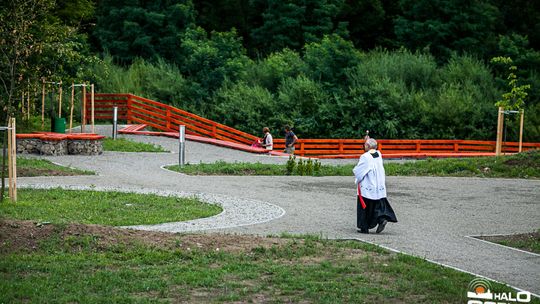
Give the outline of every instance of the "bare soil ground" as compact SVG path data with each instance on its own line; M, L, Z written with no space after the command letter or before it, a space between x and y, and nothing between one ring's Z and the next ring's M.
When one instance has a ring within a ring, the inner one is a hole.
M17 169L17 173L18 177L26 177L47 176L74 176L81 175L81 173L77 172L66 171L50 169L32 168L26 168L22 167L24 168L19 168Z
M70 237L91 236L96 239L99 247L106 248L112 245L124 245L129 246L140 244L165 248L176 248L232 252L248 252L255 248L270 248L288 243L286 239L253 236L217 234L173 234L169 233L131 230L99 225L69 224L62 226L58 226L30 221L11 220L3 219L0 223L0 253L31 252L38 249L42 240L48 239L56 234L63 240L69 239Z

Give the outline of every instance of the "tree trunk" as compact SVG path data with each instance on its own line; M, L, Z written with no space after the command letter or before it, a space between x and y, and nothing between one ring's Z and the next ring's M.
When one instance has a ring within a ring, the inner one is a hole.
M5 169L6 163L5 165L6 153L6 133L8 132L3 132L2 135L2 156L1 175L1 182L0 199L0 203L3 202L4 195L5 189Z

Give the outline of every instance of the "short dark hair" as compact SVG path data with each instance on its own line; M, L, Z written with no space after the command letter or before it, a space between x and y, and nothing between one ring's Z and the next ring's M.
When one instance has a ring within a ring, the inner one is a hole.
M284 128L286 131L290 131L291 129L289 125L285 125Z

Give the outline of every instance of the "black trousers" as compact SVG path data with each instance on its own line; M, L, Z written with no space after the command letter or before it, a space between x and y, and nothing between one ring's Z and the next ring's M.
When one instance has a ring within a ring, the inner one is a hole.
M378 200L373 200L363 197L362 198L366 205L366 209L362 208L359 196L357 196L357 228L361 230L362 232L366 232L370 229L374 228L380 223L384 220L386 220L389 222L397 222L397 218L394 212L387 199L383 198Z

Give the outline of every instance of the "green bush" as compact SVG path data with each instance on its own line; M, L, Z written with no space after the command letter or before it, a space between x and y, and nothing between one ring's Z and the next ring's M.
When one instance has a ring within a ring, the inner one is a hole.
M179 66L184 75L189 76L191 90L189 92L188 98L193 103L195 103L194 107L201 113L208 114L212 112L215 105L212 101L211 97L213 92L220 88L226 79L237 80L244 79L246 72L246 66L250 63L250 59L245 55L246 51L242 45L241 40L234 29L228 32L212 32L209 36L205 30L200 27L188 29L181 38L182 43L179 51L182 55L182 61Z
M315 80L332 85L338 84L346 79L345 73L348 68L356 66L362 60L363 56L361 52L354 48L352 42L344 39L336 34L326 36L319 42L310 43L305 46L304 60L307 65L306 75Z
M247 72L246 80L249 84L262 86L271 92L275 92L282 81L282 80L290 77L294 78L300 75L306 68L304 62L298 53L289 49L283 49L282 51L273 53L267 57L252 64L247 67Z
M282 124L289 124L295 127L295 133L306 138L319 136L325 132L319 123L320 115L318 114L319 108L330 101L330 97L321 84L305 76L302 75L295 78L288 78L283 81L278 90L278 102L274 113L283 116Z
M348 74L349 85L353 86L356 84L362 83L362 79L366 80L373 79L387 78L392 82L403 83L409 90L422 90L434 87L440 84L437 69L437 65L435 59L430 55L419 53L412 53L404 49L390 52L389 50L377 49L367 54L358 64L354 66L354 72Z
M294 155L290 155L288 160L286 164L286 169L287 175L292 175L294 170L296 166L296 158Z
M216 106L214 115L218 121L224 124L244 131L252 134L259 135L263 127L267 126L274 130L281 128L281 122L278 115L274 111L278 106L274 97L267 89L257 86L249 86L242 82L234 84L227 83L216 92L214 99Z

